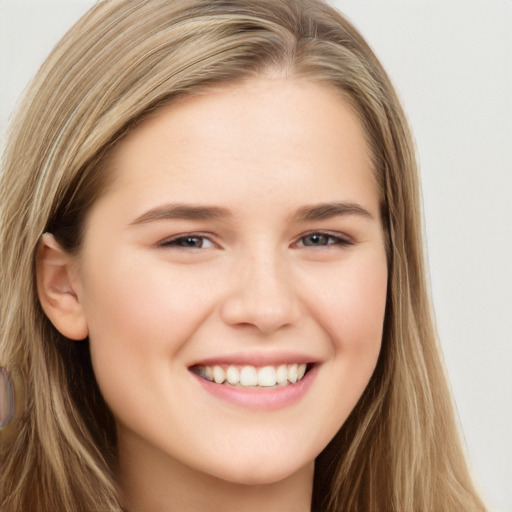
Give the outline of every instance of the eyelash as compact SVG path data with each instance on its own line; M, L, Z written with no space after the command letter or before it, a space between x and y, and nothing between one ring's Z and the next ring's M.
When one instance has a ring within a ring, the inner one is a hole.
M349 246L353 245L353 242L343 236L329 232L321 231L312 231L301 236L295 244L300 244L300 247L317 247L340 246ZM176 236L169 239L164 240L158 244L161 247L174 247L186 249L204 249L203 245L205 241L209 242L212 247L217 245L207 235L198 233L191 233ZM311 240L316 238L317 242L314 242L309 245L303 242L308 238ZM194 245L194 240L200 243L200 245ZM318 243L321 241L325 241L325 243Z
M207 235L198 233L187 233L170 238L158 243L158 246L163 247L175 247L185 249L203 249L203 245L204 241L208 241L212 246L212 247L216 245ZM201 246L197 246L187 242L191 242L194 240L201 241Z
M303 235L299 238L299 242L302 242L301 247L316 247L339 246L350 246L355 244L344 236L330 232L320 231L313 231ZM325 240L327 242L322 244L318 243L313 243L307 246L303 241L308 238L310 239L314 237Z

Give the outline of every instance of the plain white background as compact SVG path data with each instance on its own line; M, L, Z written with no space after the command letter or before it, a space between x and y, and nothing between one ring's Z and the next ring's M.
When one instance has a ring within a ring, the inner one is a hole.
M512 0L331 0L361 31L385 66L401 97L416 138L422 176L428 255L433 298L445 357L473 470L493 511L512 512L512 336L512 218L510 211L512 188ZM9 118L22 91L52 47L77 18L94 2L90 0L0 0L0 131L3 142Z

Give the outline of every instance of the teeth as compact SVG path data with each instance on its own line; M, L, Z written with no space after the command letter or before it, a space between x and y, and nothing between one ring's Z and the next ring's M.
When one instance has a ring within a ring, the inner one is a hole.
M288 370L286 365L282 364L277 368L276 375L276 379L278 384L283 385L288 383Z
M202 368L204 368L204 377L209 380L212 381L213 379L213 369L210 367L207 366Z
M294 364L292 365L291 365L288 371L288 380L293 383L296 383L297 381L297 366L298 365Z
M270 387L276 385L276 369L272 366L268 366L261 368L258 372L257 380L258 386L265 387Z
M228 384L233 386L248 387L267 387L284 386L298 382L303 378L306 372L307 366L304 362L303 364L296 364L272 366L271 365L259 368L252 365L248 365L240 367L231 365L226 368L218 365L212 367L206 366L199 366L194 368L196 373L207 380L220 384Z
M256 368L253 366L244 366L240 372L240 384L243 386L256 386L258 382L258 378Z
M226 377L229 384L234 385L238 384L240 377L239 372L237 368L233 366L229 366L226 373Z
M220 384L224 382L226 378L225 372L224 371L222 367L218 366L214 366L213 369L213 379L216 383Z

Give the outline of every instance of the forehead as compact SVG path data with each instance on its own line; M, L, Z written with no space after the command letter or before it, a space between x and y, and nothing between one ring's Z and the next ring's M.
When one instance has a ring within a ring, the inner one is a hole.
M362 184L375 192L373 165L362 126L354 109L338 90L327 84L287 78L260 77L203 91L199 94L183 98L159 111L144 121L118 144L110 156L109 166L114 178L114 188L126 186L144 193L138 182L155 183L153 194L181 192L183 200L197 191L198 186L214 195L221 188L225 194L227 183L234 198L243 190L255 196L283 185L288 185L290 180L307 182L310 189L312 179L319 185L331 186L345 175L358 175ZM306 196L308 189L299 189L293 193Z

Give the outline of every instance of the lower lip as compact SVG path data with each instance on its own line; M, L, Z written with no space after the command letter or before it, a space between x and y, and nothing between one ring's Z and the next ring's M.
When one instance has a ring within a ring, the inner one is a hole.
M315 364L299 382L276 388L260 389L238 387L225 384L220 384L207 380L192 372L192 374L206 391L217 398L244 407L258 409L265 409L270 410L283 408L292 405L305 396L312 384L317 374L317 367Z

